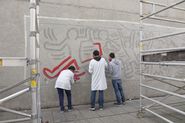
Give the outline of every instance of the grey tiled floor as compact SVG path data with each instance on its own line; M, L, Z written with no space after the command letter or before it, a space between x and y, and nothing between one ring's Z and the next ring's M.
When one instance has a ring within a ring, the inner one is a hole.
M44 121L49 121L49 123L164 123L166 122L157 117L149 113L145 112L144 117L142 118L137 118L137 114L139 107L139 101L137 100L135 101L127 101L126 105L119 106L115 106L112 102L109 103L105 103L105 107L103 111L98 110L94 111L89 111L89 105L86 105L74 106L74 111L61 113L60 114L59 107L55 108L44 109L42 110L42 114ZM172 120L176 123L185 123L185 118L184 116L174 112L171 112L171 110L163 110L166 108L156 107L153 110ZM0 120L10 119L10 117L16 118L15 117L15 116L8 115L8 114L4 112L0 112ZM177 108L184 109L185 109L185 103L179 103ZM24 121L24 123L32 123L29 121ZM176 102L173 106L177 106ZM24 111L27 112L29 111Z

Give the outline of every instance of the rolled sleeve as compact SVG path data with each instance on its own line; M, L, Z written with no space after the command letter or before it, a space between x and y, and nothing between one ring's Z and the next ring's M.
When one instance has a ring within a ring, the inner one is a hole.
M93 66L91 61L89 65L89 71L88 69L89 73L93 74L91 73L93 73Z

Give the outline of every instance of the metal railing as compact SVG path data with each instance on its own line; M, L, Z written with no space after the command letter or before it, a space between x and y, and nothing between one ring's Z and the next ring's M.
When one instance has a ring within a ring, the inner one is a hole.
M164 35L160 36L151 37L149 38L143 39L143 27L144 23L143 21L147 19L156 19L164 21L185 24L185 21L180 21L172 19L171 19L162 18L154 16L162 12L171 8L175 10L185 11L185 9L183 8L176 7L176 6L185 2L185 0L182 0L173 4L168 6L161 4L148 1L146 1L140 0L140 109L138 115L140 117L144 110L145 111L149 112L158 117L169 123L175 123L162 115L155 112L150 109L152 107L156 104L162 106L166 108L174 111L183 115L185 115L185 112L181 110L164 103L162 101L166 100L168 97L173 96L180 98L185 99L185 95L184 95L177 93L181 90L184 90L185 86L185 85L181 87L177 86L176 83L177 82L185 83L185 79L181 78L176 78L163 75L157 75L146 73L144 73L144 69L143 68L147 65L157 65L162 67L164 66L168 66L173 67L180 66L185 67L185 61L173 61L153 62L147 62L143 61L143 56L146 55L150 54L150 55L158 53L162 53L185 50L185 46L179 47L166 48L145 50L143 46L145 42L157 40L156 39L166 38L179 35L185 34L185 31L178 32ZM150 84L143 84L144 80L144 77L149 77L155 79L156 79L161 82L162 82L163 79L173 81L175 82L173 84L165 83L174 87L178 88L178 89L172 92L164 89L157 87L150 86ZM145 96L142 90L144 89L151 90L159 92L166 94L167 95L160 100L158 100ZM147 4L151 5L152 3L153 8L151 14L145 15L143 15L143 4ZM143 104L143 99L148 100L153 103L152 104L146 105ZM156 12L155 6L156 6L164 7Z
M0 57L0 66L4 67L5 66L25 66L29 65L31 69L30 71L31 75L32 76L22 81L0 90L0 94L7 92L9 90L19 86L27 82L29 82L29 87L25 88L24 89L10 95L1 99L0 100L0 105L1 105L7 101L8 101L21 95L27 92L31 92L32 101L31 108L31 114L29 114L14 110L0 106L0 110L8 112L19 115L23 116L26 118L12 119L1 121L0 122L1 123L22 122L24 121L31 120L32 123L41 123L40 95L40 77L39 73L40 73L39 69L40 65L38 61L40 59L39 54L39 24L38 20L39 10L39 1L41 0L29 0L30 4L29 8L30 12L30 26L29 30L30 34L29 36L30 56L29 54L30 58L26 58L27 56L27 46L28 42L25 43L25 57ZM27 38L26 36L25 40Z
M0 106L0 110L8 112L19 115L24 116L27 118L23 118L8 120L0 121L0 123L5 123L16 122L20 122L30 120L32 119L32 115L30 114L25 113L18 111L7 108ZM33 77L30 77L26 79L15 84L11 85L10 86L0 90L0 94L4 93L21 85L25 83L29 82L33 79L35 79L39 78L39 74L37 74ZM7 101L8 101L19 96L28 92L30 92L30 87L26 88L22 90L12 94L1 99L0 100L0 105L1 105Z

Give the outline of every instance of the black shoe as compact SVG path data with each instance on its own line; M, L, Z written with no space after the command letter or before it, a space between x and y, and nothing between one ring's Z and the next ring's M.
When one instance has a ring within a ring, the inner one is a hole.
M114 103L114 105L122 105L122 103L116 103L118 102Z

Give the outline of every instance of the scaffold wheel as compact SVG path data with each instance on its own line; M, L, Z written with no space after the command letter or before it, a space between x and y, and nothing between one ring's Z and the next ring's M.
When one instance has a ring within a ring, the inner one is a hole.
M138 111L137 116L139 118L143 118L144 116L144 112L142 111Z

